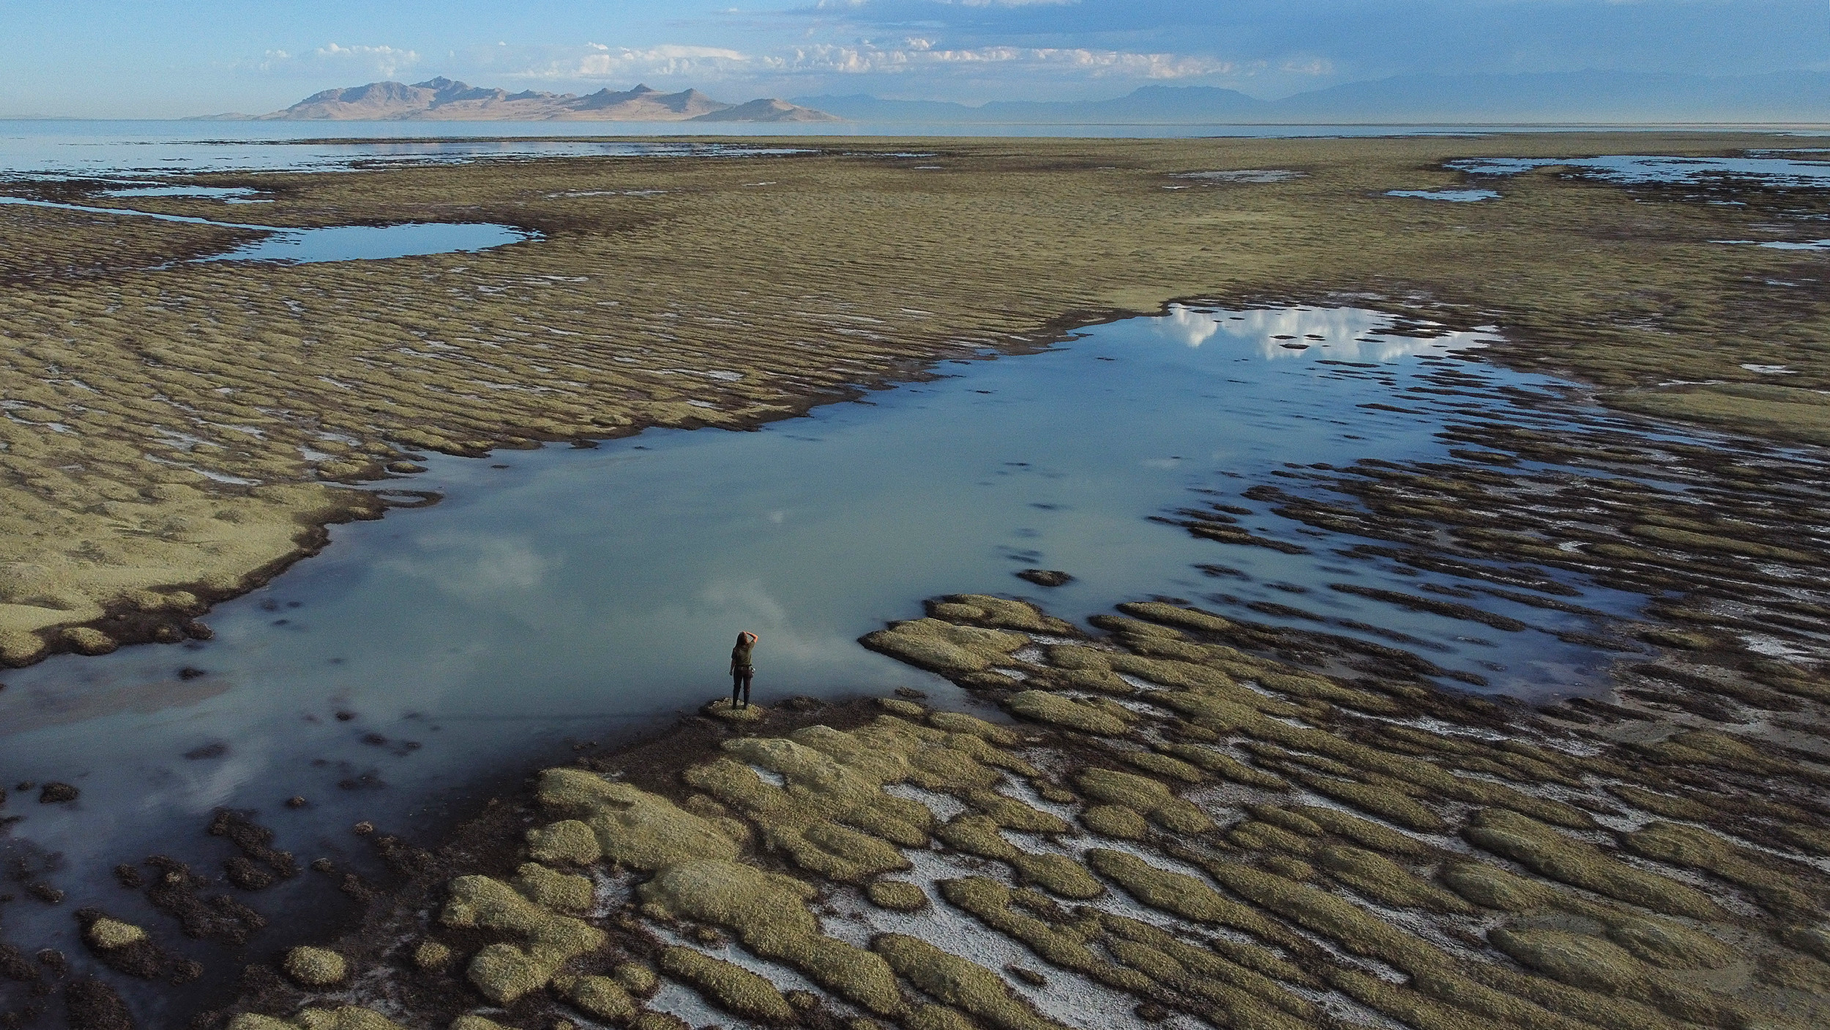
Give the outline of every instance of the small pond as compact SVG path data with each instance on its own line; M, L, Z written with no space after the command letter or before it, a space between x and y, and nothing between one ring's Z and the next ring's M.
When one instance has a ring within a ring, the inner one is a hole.
M289 264L383 259L457 252L471 252L537 239L538 233L497 223L404 223L380 226L338 226L298 228L257 225L115 208L57 203L13 197L0 197L0 204L14 204L252 230L267 234L262 238L226 252L192 259L199 262L236 261L263 261Z
M1489 189L1437 189L1433 190L1394 190L1385 192L1385 196L1404 198L1454 202L1474 202L1499 198L1500 194Z
M1830 187L1830 162L1756 154L1742 157L1687 157L1620 155L1580 158L1484 158L1449 161L1446 166L1471 175L1507 176L1543 167L1564 166L1610 182L1633 185L1667 183L1702 184L1713 178L1752 178L1784 186Z
M282 230L229 252L198 259L202 261L270 261L288 263L304 263L383 259L457 252L473 252L534 239L534 233L495 223L405 223L385 226L341 226L295 230Z
M227 203L253 203L258 201L247 199L257 195L259 191L252 187L215 187L195 185L147 184L143 185L126 185L101 191L102 195L112 197L172 197L222 200Z

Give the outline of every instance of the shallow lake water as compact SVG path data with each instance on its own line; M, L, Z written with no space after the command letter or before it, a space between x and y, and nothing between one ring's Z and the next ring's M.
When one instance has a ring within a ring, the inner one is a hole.
M475 459L433 457L428 472L392 485L443 493L438 505L333 529L331 546L260 591L217 608L212 642L128 648L101 658L66 656L8 674L0 700L0 782L66 780L84 791L74 806L39 806L15 795L10 847L72 896L63 906L7 905L4 934L21 945L71 947L70 909L102 899L117 915L158 920L107 875L114 864L161 851L210 869L229 853L200 832L215 806L252 809L304 863L325 855L360 867L367 848L348 828L362 818L414 837L475 801L466 789L532 762L567 760L569 741L599 740L669 718L727 690L724 661L737 630L757 631L758 702L915 686L950 704L963 701L945 682L863 649L855 639L890 620L920 616L922 598L955 591L1028 596L1077 621L1125 600L1168 594L1243 618L1388 641L1395 631L1444 668L1478 673L1495 690L1541 699L1591 689L1611 654L1558 640L1557 630L1591 628L1586 618L1483 597L1480 605L1533 627L1512 633L1329 589L1331 583L1412 592L1452 580L1337 553L1363 541L1288 522L1241 495L1291 465L1442 458L1445 423L1557 385L1475 361L1487 333L1398 334L1386 315L1351 309L1208 311L1176 306L1167 315L1102 325L1040 354L941 365L942 376L748 431L652 431L592 448L553 447ZM1152 518L1204 500L1250 509L1244 528L1307 548L1302 554L1206 541ZM310 873L250 900L269 913L332 893ZM1564 577L1591 609L1630 617L1645 600ZM1012 576L1027 567L1067 570L1076 580L1049 591ZM294 793L312 802L298 811L280 805Z
M1830 184L1830 161L1800 159L1764 152L1738 157L1690 157L1623 155L1575 158L1487 158L1450 161L1446 166L1471 175L1506 176L1548 166L1566 166L1607 181L1625 184L1683 183L1700 184L1715 178L1751 178L1779 185L1823 188Z
M378 226L333 226L306 228L275 227L115 208L78 205L0 196L0 204L13 204L260 231L268 235L225 252L193 259L202 262L231 261L270 261L290 264L382 259L459 252L473 252L539 238L533 231L495 223L406 223Z
M781 153L759 145L698 141L692 137L969 137L980 136L1181 138L1196 137L1359 137L1504 133L1517 127L1461 125L1282 125L972 124L599 122L213 121L0 120L0 179L12 176L118 174L123 170L173 174L234 170L332 170L359 166L541 157L614 156L741 156L748 153ZM1593 131L1604 126L1571 126L1570 131ZM1534 127L1532 131L1558 131L1557 127Z
M1485 189L1435 189L1433 190L1397 190L1387 191L1385 196L1451 202L1475 202L1500 198L1500 194L1494 191Z
M224 253L199 259L203 261L271 261L287 263L306 263L380 259L458 252L473 252L535 239L536 233L496 223L404 223L384 226L336 226L297 230L279 230L264 238Z
M380 122L261 122L0 120L0 177L118 175L128 172L177 175L216 171L326 171L396 164L448 163L497 158L715 156L790 152L777 148L674 139L592 139L579 137L648 136L750 135L738 126L710 132L703 124L693 127L629 123L573 124L497 122L440 123Z

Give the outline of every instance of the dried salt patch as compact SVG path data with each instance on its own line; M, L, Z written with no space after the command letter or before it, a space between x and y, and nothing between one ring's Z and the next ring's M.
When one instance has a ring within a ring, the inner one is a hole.
M1479 922L1478 917L1460 917L1452 915L1427 913L1421 910L1390 907L1348 888L1342 887L1328 892L1374 916L1389 926L1412 933L1448 953L1470 961L1486 958L1484 950L1472 947L1443 930L1443 924L1454 924L1460 927L1465 923Z
M1155 692L1169 689L1164 686L1128 673L1119 672L1115 674L1124 682L1141 691L1150 692Z
M585 871L593 881L594 895L594 907L586 914L589 919L605 919L623 907L631 898L634 885L634 875L627 870L610 871L608 867L598 863Z
M1538 746L1578 757L1592 757L1602 754L1605 748L1596 742L1586 741L1576 737L1564 735L1555 737L1545 736L1532 738L1530 742Z
M762 781L778 787L786 788L787 784L785 777L781 774L756 765L752 764L748 766Z
M1155 718L1160 717L1162 713L1158 706L1147 700L1127 697L1112 697L1106 699L1125 709L1136 713L1146 718ZM1076 696L1081 698L1090 699L1096 696L1088 693L1080 693Z
M1028 781L1008 778L993 789L999 794L1022 802L1041 811L1057 816L1072 825L1077 806L1070 803L1053 802L1044 799Z
M1584 810L1591 815L1595 813L1584 803L1606 802L1612 804L1612 797L1604 797L1595 789L1575 789L1559 783L1518 781L1492 777L1491 782L1506 786L1523 794L1563 803ZM1465 770L1459 775L1467 775Z
M1810 649L1801 648L1772 637L1755 634L1748 634L1741 637L1744 646L1750 651L1768 657L1784 659L1809 658L1814 656Z
M1272 699L1281 700L1286 696L1265 687L1255 679L1241 679L1235 681L1239 686Z
M1743 363L1738 367L1758 374L1775 375L1789 375L1797 373L1784 365L1778 365Z
M660 989L644 1004L648 1009L677 1016L692 1027L722 1026L735 1030L762 1030L756 1025L739 1019L709 1004L696 991L663 977Z
M905 913L877 910L864 913L875 931L908 934L996 973L1014 991L1047 1016L1066 1025L1093 1030L1148 1030L1149 1025L1131 1013L1137 1000L1129 994L1110 989L1079 974L1049 964L1020 943L988 927L943 901L934 881L965 874L962 864L933 852L909 852L909 857L917 864L910 879L920 882L934 903L919 912ZM1040 989L1002 975L1003 967L1012 964L1041 971L1049 981Z
M1182 794L1183 798L1195 804L1222 826L1228 826L1242 818L1244 805L1262 801L1273 802L1283 799L1284 792L1256 786L1225 781L1196 787Z
M259 485L261 481L226 474L193 467L190 469L208 479L225 484L246 486Z
M729 942L714 946L687 939L669 927L648 922L644 925L666 944L690 948L712 957L721 959L767 979L780 991L804 990L826 999L827 1003L848 1012L853 1011L849 1004L833 996L791 967L755 956L737 944ZM735 1021L735 1017L724 1014L723 1018ZM663 983L671 982L663 975ZM703 1026L703 1021L693 1024ZM712 1022L723 1021L715 1018Z
M1489 743L1499 743L1514 739L1510 735L1480 727L1460 725L1429 716L1378 720L1395 725L1400 725L1428 732L1440 737L1477 739Z
M1389 984L1403 985L1411 983L1411 977L1390 964L1374 958L1359 955L1346 950L1336 942L1299 926L1287 924L1288 929L1331 956L1337 963L1375 977Z
M1433 834L1401 827L1380 817L1376 814L1358 809L1350 805L1293 784L1293 795L1291 800L1309 807L1326 808L1347 814L1437 849L1465 852L1471 850L1454 831L1446 834ZM1453 829L1460 819L1444 816ZM1453 808L1466 809L1473 806L1459 805Z
M1654 821L1660 821L1658 817L1638 808L1616 801L1617 806L1623 809L1623 814L1614 814L1595 812L1590 813L1597 823L1609 830L1618 833L1633 832Z
M1161 869L1184 874L1201 882L1224 894L1231 896L1226 890L1213 882L1201 868L1163 854L1137 842L1086 834L1078 836L1065 838L1059 843L1063 850L1079 859L1089 850L1096 848L1126 853ZM1123 891L1115 889L1112 893L1119 896L1126 896Z
M162 427L152 427L154 433L161 437L164 441L181 450L189 451L198 446L216 446L209 441L195 435L172 430Z
M964 802L948 794L929 790L907 783L885 785L882 790L891 796L914 801L929 808L938 820L945 821L970 809Z

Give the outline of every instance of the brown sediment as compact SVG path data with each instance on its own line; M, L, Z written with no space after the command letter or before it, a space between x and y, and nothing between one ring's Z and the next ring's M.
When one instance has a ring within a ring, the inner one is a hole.
M1788 145L1782 136L1665 133L1340 140L922 140L945 170L915 172L886 152L911 143L795 141L813 154L722 159L563 159L311 174L208 175L210 184L255 184L275 200L262 217L279 227L487 219L538 229L542 239L484 253L289 267L169 263L240 240L239 230L14 206L0 211L14 246L0 272L0 324L6 325L0 494L0 661L20 665L59 651L100 652L124 642L182 639L202 607L244 591L321 546L325 523L379 514L381 501L344 485L408 475L421 451L476 455L496 447L621 436L651 425L746 427L920 373L939 359L1040 347L1079 325L1159 309L1169 300L1356 302L1461 326L1493 322L1508 339L1501 361L1587 379L1619 407L1718 422L1785 439L1825 438L1825 298L1813 255L1709 242L1780 235L1824 205L1817 194L1755 185L1624 188L1543 170L1504 180L1499 202L1429 205L1383 198L1384 189L1453 184L1446 158L1622 152L1709 154ZM1174 174L1245 166L1293 168L1305 174L1276 183L1173 178ZM181 198L137 198L136 209L210 217L216 204ZM1698 191L1732 192L1745 206L1695 204ZM1741 365L1787 365L1783 384ZM1212 519L1200 531L1227 538L1239 531ZM83 184L40 185L77 200Z

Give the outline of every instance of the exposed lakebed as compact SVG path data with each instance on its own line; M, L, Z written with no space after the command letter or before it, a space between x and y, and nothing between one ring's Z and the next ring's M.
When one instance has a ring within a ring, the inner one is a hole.
M601 445L429 460L430 471L386 486L440 492L438 506L333 529L333 546L268 587L215 610L213 641L56 659L9 674L0 701L0 781L70 781L83 791L74 805L39 806L16 794L8 851L70 899L57 907L26 899L5 907L5 938L22 946L76 949L70 910L103 898L122 917L156 919L108 875L114 864L164 852L208 870L223 858L200 832L215 807L251 809L303 863L325 856L360 870L368 848L348 827L362 819L413 838L443 824L502 772L569 754L568 746L653 724L721 692L729 640L739 628L759 632L759 700L918 686L946 702L956 688L859 646L858 636L919 613L921 598L963 590L1030 596L1065 617L1148 596L1171 596L1243 619L1402 648L1439 667L1442 683L1541 700L1599 689L1614 653L1593 643L1608 618L1634 618L1646 598L1550 570L1540 591L1480 592L1481 622L1443 599L1478 595L1453 569L1426 573L1351 550L1366 540L1285 519L1248 495L1270 483L1300 488L1291 471L1360 461L1425 462L1446 456L1445 425L1485 415L1551 421L1571 433L1612 418L1564 401L1551 416L1526 410L1560 391L1557 381L1499 370L1478 359L1490 332L1440 332L1357 309L1199 310L1176 305L1167 315L1102 325L1040 355L943 365L942 376L746 432L658 430ZM327 886L312 874L269 891L260 908L295 911ZM1065 569L1074 580L1046 591L1012 577L1024 568ZM1194 503L1201 526L1227 524L1233 542L1183 529Z

